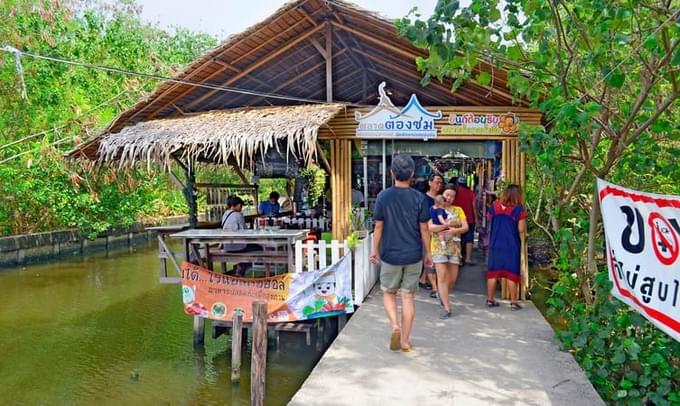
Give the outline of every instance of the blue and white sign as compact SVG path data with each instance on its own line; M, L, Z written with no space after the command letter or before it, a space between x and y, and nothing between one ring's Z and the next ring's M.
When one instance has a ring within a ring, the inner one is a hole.
M429 139L436 138L437 132L435 125L435 119L442 119L441 110L434 113L429 112L421 106L415 94L412 95L407 105L401 109L397 108L392 102L384 90L386 83L382 82L378 87L380 98L378 105L371 111L365 114L355 111L355 118L358 123L356 134L357 138L372 139L400 139L404 138Z

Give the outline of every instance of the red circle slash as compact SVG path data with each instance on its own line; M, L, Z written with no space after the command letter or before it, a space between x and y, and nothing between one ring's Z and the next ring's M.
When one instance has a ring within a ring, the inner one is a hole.
M649 215L648 222L651 229L651 241L656 255L660 263L667 265L671 265L677 260L680 249L678 239L678 237L670 223L658 212L653 212Z

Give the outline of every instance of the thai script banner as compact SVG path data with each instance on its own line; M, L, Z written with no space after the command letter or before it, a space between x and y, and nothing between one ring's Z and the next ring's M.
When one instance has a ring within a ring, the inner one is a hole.
M185 313L215 320L232 320L234 313L241 313L245 322L252 322L252 303L257 300L267 301L267 314L268 322L286 322L324 317L353 312L354 306L352 296L351 256L345 255L339 262L321 270L301 273L289 273L277 276L262 278L243 278L224 275L184 261L181 267L182 297Z
M610 278L613 283L612 293L616 297L635 309L658 327L676 340L680 342L680 261L678 257L680 249L680 197L639 192L621 187L598 179L598 191L607 245L607 256Z
M518 116L513 113L497 114L476 114L468 112L469 113L450 113L448 120L449 125L442 126L442 134L446 135L463 134L490 135L517 134L520 120Z
M380 99L378 105L366 114L355 112L355 119L358 123L356 133L357 138L381 139L398 138L411 138L428 139L436 137L435 119L441 119L442 112L430 113L420 104L415 94L411 95L409 102L404 108L400 109L393 104L385 90L386 83L382 82L378 88Z

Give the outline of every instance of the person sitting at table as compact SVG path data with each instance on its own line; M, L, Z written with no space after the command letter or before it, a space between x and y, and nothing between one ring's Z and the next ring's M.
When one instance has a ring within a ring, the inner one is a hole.
M279 214L280 210L280 206L278 202L280 196L278 192L272 191L269 196L269 200L261 202L258 208L258 214L261 216L274 216Z
M240 231L245 229L245 219L242 213L242 210L244 202L239 196L230 196L227 200L227 204L229 208L224 214L221 221L222 229L226 231ZM262 247L256 244L223 244L222 249L228 252L244 252L263 251ZM253 265L250 263L239 263L234 266L232 273L238 276L244 276L247 269L248 269Z

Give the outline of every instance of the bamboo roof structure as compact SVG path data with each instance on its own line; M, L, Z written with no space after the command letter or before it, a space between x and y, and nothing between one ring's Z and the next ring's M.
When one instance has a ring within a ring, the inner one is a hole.
M153 93L142 99L115 119L101 134L80 145L68 155L72 158L84 158L99 162L119 160L125 165L153 159L166 159L169 153L204 154L202 158L224 158L230 155L239 159L251 158L258 148L272 144L271 137L278 133L265 124L246 129L252 117L243 110L235 114L213 112L217 110L254 109L254 116L267 114L261 108L269 106L271 112L288 116L284 111L302 112L297 110L275 110L276 106L308 105L305 111L319 115L309 120L316 122L338 108L337 104L364 106L375 104L378 98L377 87L383 81L387 81L391 99L397 105L405 105L412 94L416 94L423 105L456 106L501 106L522 105L522 101L514 100L507 86L507 73L498 67L480 60L478 70L492 73L493 80L487 87L468 81L453 92L451 80L433 81L426 87L420 85L421 76L416 67L416 58L428 56L426 51L415 47L397 34L393 21L342 0L296 0L287 3L267 19L226 40L191 64L171 81L160 83ZM281 127L280 134L293 133L296 141L314 133L313 126L284 120L290 127ZM328 110L311 108L314 102L332 103ZM225 89L247 89L253 92L229 91ZM233 120L241 116L244 121ZM194 85L203 84L209 88Z

